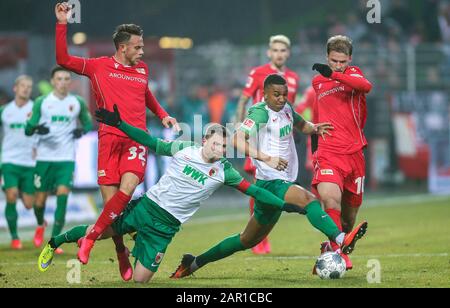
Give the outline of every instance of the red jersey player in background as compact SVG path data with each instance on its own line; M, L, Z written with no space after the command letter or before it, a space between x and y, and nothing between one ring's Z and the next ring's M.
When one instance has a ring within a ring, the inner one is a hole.
M320 75L315 76L312 82L316 95L317 121L331 123L334 128L333 134L325 139L319 138L318 147L314 154L314 175L312 183L313 190L321 199L325 207L326 212L343 232L348 232L353 229L358 211L362 203L364 190L365 170L365 160L363 150L368 144L363 131L366 121L367 112L366 103L366 94L371 91L372 85L364 76L360 68L350 65L352 58L352 41L346 36L334 36L327 41L327 58L328 64L314 64L313 70L319 71ZM339 247L334 243L324 242L322 246L322 252L329 250L337 251ZM341 254L345 258L348 271L353 265L347 255Z
M302 98L295 107L295 111L299 114L306 120L316 123L317 120L316 95L314 88L310 85L304 92ZM306 146L306 150L305 169L310 173L308 176L310 182L311 176L314 170L313 165L313 153L316 150L318 141L318 136L312 134L311 137L307 139Z
M286 79L288 87L288 102L294 104L297 93L299 81L299 76L294 72L290 70L286 67L286 63L290 55L290 51L291 43L288 37L281 35L271 36L269 43L269 48L267 52L270 63L257 67L253 68L250 73L245 87L239 101L237 109L236 122L241 123L246 115L245 108L250 98L252 98L252 103L255 104L264 100L264 81L267 76L273 74L278 74L282 76ZM270 253L271 250L268 238L265 238L261 243L252 248L253 253L260 254ZM245 161L244 170L255 178L256 169L251 159L247 157ZM253 214L254 204L254 199L250 197L250 213Z
M112 112L113 105L117 104L122 112L123 119L141 129L146 130L146 107L158 116L165 127L174 126L178 128L177 121L169 116L160 105L148 88L149 70L146 64L140 60L144 53L143 32L139 26L130 24L118 26L113 36L116 51L115 56L85 59L68 55L66 38L68 17L72 15L70 5L65 2L56 5L55 12L57 18L56 33L56 59L58 64L76 73L90 78L98 108L104 108ZM101 124L99 128L98 159L98 180L104 203L104 208L91 232L80 243L80 248L77 255L82 264L88 264L90 252L95 242L116 217L120 215L130 200L137 185L143 181L146 166L147 148L131 140L122 132L115 128ZM129 253L123 243L123 237L115 237L114 240L119 261L119 265L122 278L126 281L132 279L132 268L128 258Z

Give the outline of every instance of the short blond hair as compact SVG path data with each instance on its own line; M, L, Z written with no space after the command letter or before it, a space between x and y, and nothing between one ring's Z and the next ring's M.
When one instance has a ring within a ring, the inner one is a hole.
M352 41L349 37L342 35L337 35L330 38L327 43L327 54L331 54L329 53L333 51L345 54L349 56L353 56L352 55L353 48Z
M287 36L283 35L273 35L275 36L271 36L269 42L269 47L270 47L275 43L282 43L286 45L289 49L291 46L291 42L289 38Z
M15 79L14 86L16 86L22 81L27 80L33 82L33 80L31 76L27 75L21 75L19 76Z

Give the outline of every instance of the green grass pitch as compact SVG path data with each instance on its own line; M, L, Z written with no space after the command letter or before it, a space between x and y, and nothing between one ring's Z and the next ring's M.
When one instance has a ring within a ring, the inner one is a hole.
M190 223L186 224L174 239L167 251L160 269L153 279L146 287L197 287L201 288L216 287L222 288L237 287L262 288L285 287L289 288L306 287L450 287L450 199L446 197L419 202L409 202L407 198L402 202L392 204L388 201L372 202L374 206L363 206L358 220L367 219L369 223L368 233L357 245L352 257L354 269L346 273L344 279L329 281L323 281L311 274L312 267L318 254L318 248L323 236L309 225L305 217L294 214L284 214L270 236L273 253L263 256L255 256L250 251L240 252L226 259L208 265L197 272L195 276L180 280L173 280L168 278L177 266L182 254L187 252L198 254L225 237L240 232L247 222L246 209L216 210L206 209ZM90 263L81 268L81 284L68 284L66 276L70 270L67 266L67 261L76 257L76 245L64 245L65 255L56 256L50 269L45 273L39 273L37 266L37 258L40 252L32 246L31 242L24 242L24 251L10 251L8 245L0 245L0 288L9 287L137 287L133 282L124 283L120 279L112 241L108 240L97 244L91 256ZM367 276L374 267L368 267L369 259L380 263L380 283L368 283ZM127 236L126 242L130 248L134 242Z

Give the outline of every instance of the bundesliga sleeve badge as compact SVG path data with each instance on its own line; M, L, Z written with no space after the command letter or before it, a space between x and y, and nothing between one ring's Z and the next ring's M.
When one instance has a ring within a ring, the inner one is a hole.
M249 131L255 126L255 122L253 120L246 118L248 119L245 119L242 125L243 128Z

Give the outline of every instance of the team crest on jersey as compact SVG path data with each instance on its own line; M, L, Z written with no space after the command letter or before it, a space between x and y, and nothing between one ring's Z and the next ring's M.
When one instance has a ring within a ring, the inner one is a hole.
M136 71L141 74L146 75L145 69L143 68L136 68Z
M290 77L287 78L288 83L293 84L291 85L296 85L296 80L294 78Z
M74 108L74 106L72 105L69 106L69 111L72 112L73 112Z
M164 256L164 253L158 252L158 253L155 258L155 262L156 264L160 264Z
M217 175L218 171L218 169L214 167L209 171L209 176L211 177L215 177L213 176Z
M27 119L30 119L32 115L32 112L30 112L26 115Z

